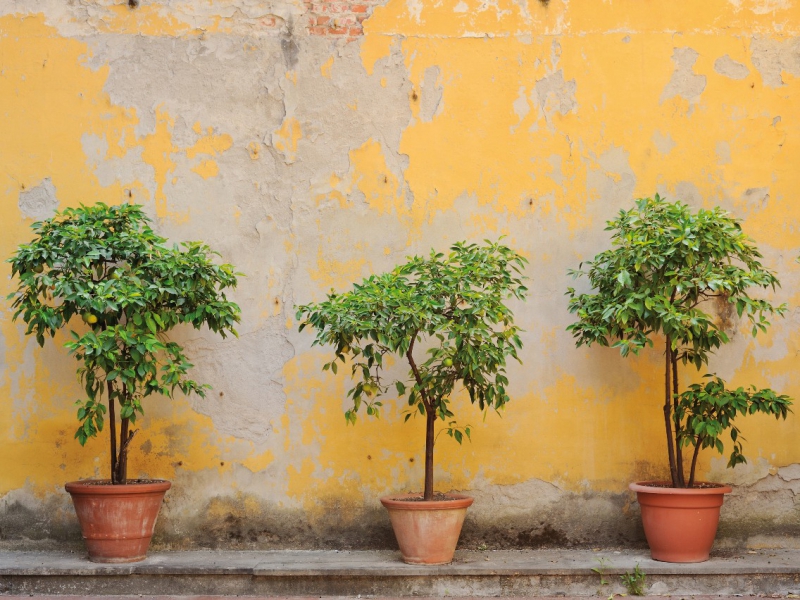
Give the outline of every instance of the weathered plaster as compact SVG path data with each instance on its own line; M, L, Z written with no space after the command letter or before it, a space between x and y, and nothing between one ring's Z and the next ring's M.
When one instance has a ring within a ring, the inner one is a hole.
M293 307L399 263L407 254L445 248L456 239L504 238L530 259L531 298L513 306L524 335L523 365L509 366L513 400L503 414L484 417L461 396L455 399L459 417L473 426L473 441L462 448L442 437L436 454L438 488L467 490L477 498L464 528L464 544L502 547L640 545L644 542L628 480L665 476L659 408L661 356L657 350L623 360L615 349L573 347L564 290L574 283L565 272L609 246L603 224L636 197L657 192L701 206L722 205L740 218L784 284L773 297L794 307L800 301L799 226L800 83L800 7L795 0L710 0L688 11L678 3L497 0L329 2L234 0L210 3L152 0L134 9L115 1L16 0L0 4L0 221L0 258L28 237L31 220L78 203L139 201L170 240L204 239L245 274L234 297L244 310L239 339L221 340L204 331L178 330L196 366L193 374L215 387L208 397L149 402L130 464L135 475L169 477L174 483L158 525L157 547L389 547L393 542L378 496L419 487L422 476L422 423L402 424L401 408L388 397L382 419L347 427L342 416L348 380L320 372L325 354L296 329ZM0 440L0 545L35 547L79 538L62 482L106 473L105 438L81 448L73 441L75 400L81 393L61 336L41 350L0 305L0 422L9 424ZM754 417L742 422L749 464L726 471L724 458L702 454L701 476L737 484L723 512L719 545L791 545L798 528L799 421L794 415L785 423ZM800 398L795 363L800 341L800 310L795 308L766 335L752 340L734 314L719 308L719 320L734 341L714 357L711 368L737 385L768 385ZM11 282L1 277L0 297L11 291Z

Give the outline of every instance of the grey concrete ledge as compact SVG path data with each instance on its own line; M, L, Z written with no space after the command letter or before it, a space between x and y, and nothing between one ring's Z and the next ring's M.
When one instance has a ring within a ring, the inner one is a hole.
M776 594L800 593L800 550L770 550L727 552L701 564L672 564L653 561L645 551L592 550L533 550L525 551L459 551L453 564L429 567L404 564L397 552L363 551L205 551L154 553L141 563L117 565L92 564L82 554L51 552L0 552L0 594L86 594L105 595L136 594L189 594L397 596L496 596L553 595L587 596L625 592L619 576L639 566L646 575L646 589L652 594ZM599 574L592 569L602 569L607 584L601 585Z

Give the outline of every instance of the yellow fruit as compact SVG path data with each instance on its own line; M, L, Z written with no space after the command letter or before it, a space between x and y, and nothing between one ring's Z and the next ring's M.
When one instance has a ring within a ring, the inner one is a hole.
M453 360L449 358L446 358L443 362L442 364L446 367L452 367L453 365Z
M82 315L82 319L85 323L90 324L94 324L98 322L98 317L90 313L83 313Z
M346 346L342 347L341 352L342 354L346 354L350 352L351 349L349 345L344 345Z

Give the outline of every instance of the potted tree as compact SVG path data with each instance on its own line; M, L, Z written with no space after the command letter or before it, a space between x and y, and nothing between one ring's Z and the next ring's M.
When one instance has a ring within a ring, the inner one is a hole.
M434 453L436 420L443 421L442 431L459 443L470 436L470 427L456 423L451 401L457 382L467 389L470 401L484 411L491 408L500 411L509 400L505 370L507 357L519 360L517 350L522 346L507 299L523 299L527 291L521 273L527 259L499 243L476 244L463 242L453 245L448 255L432 251L428 258L416 256L385 274L371 276L345 294L329 293L326 301L298 307L299 330L312 326L317 336L313 343L333 346L335 356L321 368L337 373L337 364L349 362L354 385L347 393L353 404L345 413L346 422L354 424L361 409L378 418L382 405L380 396L391 393L407 399L406 421L418 413L426 419L424 493L395 495L380 499L388 511L404 560L409 563L441 564L451 562L466 512L474 499L463 495L434 493ZM408 363L408 373L395 380L386 377L385 356L395 354Z
M753 336L768 329L770 314L782 315L787 308L750 295L752 288L775 288L779 283L773 272L761 265L761 254L742 230L739 222L720 208L694 211L681 202L669 203L658 195L636 201L636 206L608 222L613 248L598 254L585 270L570 271L573 276L587 276L594 291L580 294L569 288L569 309L579 320L569 326L578 346L596 344L618 347L623 357L657 343L664 348L663 420L666 437L670 480L632 483L630 488L637 492L645 533L654 559L672 562L699 562L707 559L714 539L724 494L732 490L726 485L696 481L696 470L699 451L707 447L723 453L722 433L729 430L732 446L728 467L747 462L742 453L742 437L734 422L735 417L759 412L786 419L792 400L769 389L728 389L720 378L707 373L705 383L693 383L680 392L679 365L692 365L700 371L714 351L730 339L712 310L714 304L734 307L737 315L750 321Z
M204 244L193 242L167 248L166 240L154 233L140 205L109 206L99 203L93 206L67 209L52 218L32 225L36 237L29 243L20 245L9 261L20 285L7 299L13 299L14 319L21 318L27 325L26 334L34 335L40 346L62 328L69 329L70 339L64 344L79 363L78 373L87 396L76 403L79 425L74 437L83 445L108 425L110 448L109 480L67 482L66 487L73 500L92 562L132 562L144 559L162 498L170 485L169 481L128 479L128 457L137 417L144 414L142 399L153 394L172 397L176 390L203 395L207 387L187 378L191 366L180 344L167 340L165 334L177 325L205 326L223 336L236 333L234 326L241 316L238 306L227 299L224 290L235 287L238 278L231 265L212 263L213 252Z

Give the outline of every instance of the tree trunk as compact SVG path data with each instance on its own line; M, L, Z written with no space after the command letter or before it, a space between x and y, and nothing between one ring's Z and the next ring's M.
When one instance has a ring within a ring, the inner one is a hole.
M117 449L115 400L112 395L113 386L111 381L107 381L108 394L109 424L110 448L110 475L112 484L118 484L117 465Z
M704 436L698 436L696 439L696 444L692 459L691 466L690 477L688 487L691 488L694 486L695 478L695 474L697 461L700 449L704 440Z
M683 488L686 487L682 449L682 443L680 439L681 424L678 420L677 412L678 410L678 374L677 370L678 364L677 356L673 351L672 356L672 362L671 366L672 372L673 417L675 429L676 449L676 466L679 486Z
M677 474L677 469L675 451L672 430L672 415L671 372L672 361L671 359L672 353L670 336L666 336L665 367L665 403L663 408L667 441L670 472L673 487L679 487L679 482Z
M434 410L428 409L426 412L426 433L425 464L424 500L433 500L433 457L435 440L434 429L436 418L436 414Z
M127 461L128 445L132 434L129 433L129 419L124 417L121 421L120 436L120 446L117 464L117 479L119 484L125 484L127 481Z

